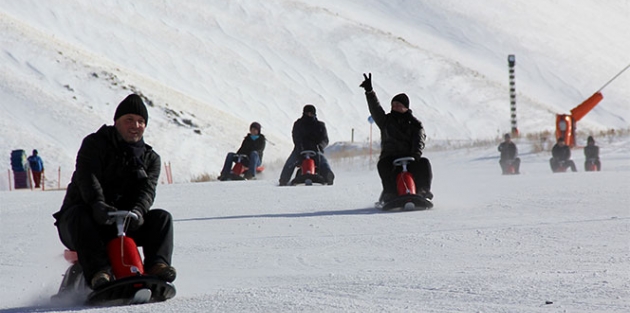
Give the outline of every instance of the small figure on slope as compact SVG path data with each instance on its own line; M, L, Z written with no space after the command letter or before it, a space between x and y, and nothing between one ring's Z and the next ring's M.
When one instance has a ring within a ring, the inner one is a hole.
M241 173L231 173L232 165L233 162L237 162L237 155L243 155L247 156L241 162L248 168L243 175L243 179L255 179L256 173L261 170L263 154L266 144L266 138L261 132L261 125L257 122L253 122L250 126L249 132L245 137L236 153L230 152L227 154L223 168L219 180L224 181L240 176Z
M559 137L556 144L552 147L552 157L550 160L550 164L551 168L554 173L559 172L563 172L570 167L573 172L577 172L575 164L571 159L571 151L569 146L565 144L565 141L563 137Z
M593 170L600 171L601 169L601 163L599 157L599 147L595 143L595 139L590 135L587 139L587 145L584 149L585 161L585 171L595 171Z
M500 153L500 160L499 162L502 169L503 174L520 174L520 158L517 157L518 153L518 150L515 144L511 139L511 135L506 133L504 136L504 141L498 146L498 150Z

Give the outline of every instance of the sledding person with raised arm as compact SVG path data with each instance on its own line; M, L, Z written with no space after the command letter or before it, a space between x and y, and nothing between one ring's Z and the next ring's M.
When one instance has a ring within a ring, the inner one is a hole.
M587 139L587 145L584 149L585 161L585 171L592 171L589 165L594 164L597 171L601 171L601 163L599 157L599 147L595 143L595 139L590 135Z
M279 186L287 186L296 167L299 163L301 159L301 153L305 151L313 151L317 154L313 157L323 184L332 185L335 177L327 160L324 154L324 149L328 146L329 140L325 123L317 119L316 110L315 105L308 104L303 107L302 117L295 121L292 130L292 136L294 147L290 155L283 166L279 181Z
M520 164L520 158L517 157L518 154L518 150L515 144L511 139L510 134L506 133L504 136L504 141L498 146L498 150L500 153L500 158L499 162L502 169L502 174L519 174ZM511 169L515 170L512 173Z
M571 159L571 153L570 146L566 145L565 141L563 137L559 137L556 144L552 147L552 157L550 160L550 165L553 172L562 172L570 167L573 172L577 172L575 164Z
M129 218L126 225L126 235L134 239L137 246L143 246L145 274L153 276L167 282L172 282L176 277L176 271L171 265L173 249L173 224L171 214L161 209L151 209L155 197L161 165L160 156L142 139L148 120L148 111L140 96L132 93L120 103L115 112L113 126L104 125L96 132L85 137L78 152L75 169L60 211L54 214L61 241L67 248L76 252L87 283L93 290L113 280L106 244L112 239L117 237L117 230L109 213L121 210L130 211L138 216L138 219Z
M255 179L257 170L262 164L263 153L266 145L266 138L261 132L261 124L257 122L253 122L250 126L249 132L245 137L236 153L230 152L227 154L223 168L219 180L223 181L235 178L231 175L232 163L235 162L237 155L245 155L247 160L241 160L246 164L248 169L243 175L246 180ZM237 173L236 176L240 176L240 173Z
M422 157L422 152L425 146L426 135L421 122L412 115L412 110L409 109L409 97L403 93L394 96L391 101L391 111L387 114L382 107L372 86L371 73L369 75L363 74L364 80L359 86L364 88L369 110L374 121L380 129L381 135L381 152L377 166L383 189L379 202L387 202L397 196L396 175L401 170L393 165L394 160L403 157L413 156L415 161L408 164L408 171L412 173L417 190L417 194L427 199L433 199L431 191L432 173L431 164L427 158Z

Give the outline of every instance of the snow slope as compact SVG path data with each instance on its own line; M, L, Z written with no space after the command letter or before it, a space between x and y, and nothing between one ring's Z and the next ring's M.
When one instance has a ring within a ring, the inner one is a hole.
M0 261L0 312L230 312L597 312L627 312L630 308L629 240L630 220L628 185L630 181L629 143L626 138L621 144L609 144L602 154L603 170L597 173L581 171L583 157L576 153L574 158L580 167L579 173L552 174L548 167L547 155L524 154L521 176L501 176L493 147L434 153L428 153L434 168L435 209L423 212L383 213L372 208L380 189L377 173L366 162L351 168L334 165L338 178L333 187L276 187L275 179L247 182L216 182L159 186L156 206L168 209L174 214L176 247L173 261L178 270L178 295L169 302L132 307L101 309L48 307L48 297L55 293L66 266L51 214L58 209L64 192L1 192L3 201Z
M425 123L430 140L482 140L495 138L510 129L507 54L516 54L519 129L524 134L554 129L555 113L568 113L626 65L630 44L624 35L630 25L630 2L593 0L540 2L486 0L482 1L331 1L275 0L262 3L247 1L104 1L98 5L81 1L0 1L1 54L0 102L0 151L38 148L50 171L56 172L61 166L62 186L69 180L80 139L112 119L116 104L132 91L142 93L151 103L147 139L173 168L175 181L184 182L205 173L216 176L226 152L236 150L251 121L258 120L272 144L265 155L270 163L285 159L291 149L290 128L306 102L317 105L319 118L328 124L331 142L352 140L366 142L369 135L368 114L360 84L363 72L373 72L375 88L385 104L398 92L408 92L413 110ZM628 128L630 74L625 74L604 90L605 100L578 124L586 132ZM49 175L49 188L59 185L57 175ZM9 164L2 162L0 170L4 174ZM0 180L0 189L9 189L4 180Z

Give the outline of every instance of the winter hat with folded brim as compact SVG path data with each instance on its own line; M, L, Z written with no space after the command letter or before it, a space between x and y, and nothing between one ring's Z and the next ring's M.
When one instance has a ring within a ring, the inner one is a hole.
M400 103L408 109L409 107L409 100L408 96L404 93L400 93L392 98L391 103L395 102L395 101Z
M135 114L140 116L144 118L146 124L148 124L148 112L146 107L142 99L139 95L135 94L131 94L125 98L118 106L115 112L114 118L114 122L115 121L122 116L128 114Z

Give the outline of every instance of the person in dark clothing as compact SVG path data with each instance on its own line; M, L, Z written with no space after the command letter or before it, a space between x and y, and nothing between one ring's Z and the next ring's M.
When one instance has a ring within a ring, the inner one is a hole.
M374 121L381 131L381 152L377 166L378 172L382 182L383 190L379 201L387 202L397 196L396 176L402 169L393 165L393 161L398 158L411 156L416 160L408 165L408 171L412 173L418 194L428 199L432 199L434 195L430 192L433 173L429 159L422 157L426 136L422 123L412 115L412 110L409 109L409 97L403 93L394 96L391 101L391 113L385 113L372 86L371 73L369 75L363 74L364 80L359 86L364 88L369 110Z
M250 132L245 137L236 153L232 152L228 153L225 160L224 166L218 179L223 181L229 179L231 168L237 154L243 154L248 156L248 160L244 161L248 168L244 175L245 179L255 179L256 171L257 167L261 166L263 154L266 144L266 138L261 132L261 125L257 122L253 122L250 126Z
M498 150L500 153L500 160L499 162L502 169L502 174L511 174L508 170L509 166L513 165L515 170L515 174L519 174L520 164L520 158L517 157L518 151L517 147L511 140L511 135L506 133L504 136L504 141L498 146Z
M280 176L279 185L284 186L288 185L295 168L301 160L300 152L308 150L316 151L317 155L314 158L320 176L324 178L326 184L332 185L335 177L327 160L324 154L324 149L328 146L329 140L325 123L318 120L316 114L316 108L312 104L308 104L303 107L303 112L302 117L295 121L292 131L292 135L294 147L290 155L285 163Z
M38 152L35 148L32 152L32 155L27 158L32 175L35 186L35 188L40 188L42 174L44 170L44 167L42 159L38 156Z
M559 137L556 144L552 147L552 157L550 160L550 165L553 172L558 172L562 168L567 169L565 168L570 167L573 172L577 172L575 164L571 159L571 154L570 147L566 145L563 137Z
M77 154L76 165L60 211L54 214L61 242L69 249L76 251L87 283L94 289L112 280L111 268L106 249L107 243L117 236L117 230L108 212L127 210L139 215L139 219L128 219L125 224L126 234L134 240L138 246L143 246L145 273L169 282L175 279L177 271L170 265L173 249L173 229L172 216L167 211L160 209L150 209L153 203L161 167L160 157L152 148L143 141L143 134L148 121L148 112L140 96L131 93L118 106L115 113L113 126L104 125L96 132L85 137Z
M590 135L587 139L587 145L588 146L584 147L585 162L584 167L585 165L585 171L589 171L589 163L593 163L596 165L597 171L601 171L601 163L599 157L599 148L595 143L594 138Z

